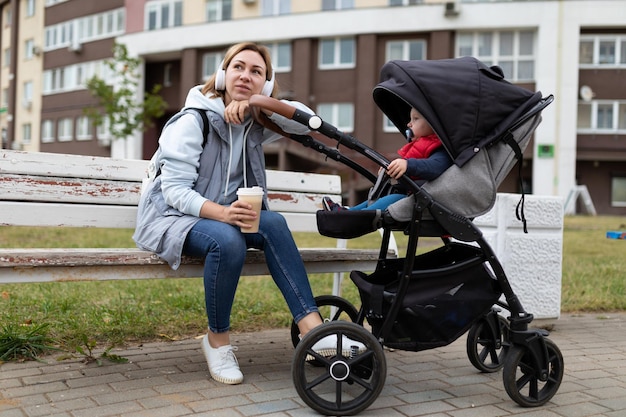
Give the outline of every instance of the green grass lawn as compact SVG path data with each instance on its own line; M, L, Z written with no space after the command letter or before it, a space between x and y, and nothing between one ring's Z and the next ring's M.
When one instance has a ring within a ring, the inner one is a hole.
M51 340L64 349L71 351L95 344L103 348L134 342L177 339L195 336L205 332L206 324L202 279L182 279L88 282L67 282L32 284L7 284L0 286L0 335L35 326L45 326ZM600 312L626 310L626 241L605 238L607 230L626 230L626 217L578 216L565 218L563 261L562 312ZM232 318L233 331L248 331L289 326L291 322L290 314L281 295L270 277L242 277L236 297ZM0 247L133 247L130 230L56 229L1 227ZM295 238L300 246L334 246L336 240L313 234L298 233ZM315 295L331 294L332 274L318 274L310 277ZM380 238L376 232L365 237L349 240L349 247L378 247ZM357 290L347 277L342 285L343 296L358 306L359 302ZM439 243L437 239L423 239L422 252ZM406 246L406 236L396 235L400 247Z

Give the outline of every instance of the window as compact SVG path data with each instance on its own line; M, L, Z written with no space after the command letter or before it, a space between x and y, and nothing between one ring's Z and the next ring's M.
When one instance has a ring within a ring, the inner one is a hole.
M26 109L30 109L32 105L33 97L33 83L32 81L28 81L23 83L23 107Z
M461 32L457 35L456 46L456 56L474 56L489 66L496 65L501 67L507 80L517 82L526 82L534 80L535 48L535 32L527 30L514 31L476 32Z
M86 116L81 116L77 118L76 127L76 136L77 140L91 140L92 136L93 124L92 119Z
M579 65L581 68L602 67L622 67L626 66L626 35L584 35L580 37L579 48Z
M182 25L182 0L166 0L162 1L152 1L146 4L146 21L145 26L146 30L152 30L163 29Z
M104 118L98 125L96 129L96 134L99 145L104 146L108 146L111 142L110 127L110 122L109 118Z
M41 133L41 142L44 143L49 143L54 142L54 124L52 120L44 120L43 122L42 120Z
M103 79L107 83L111 84L113 79L113 73L104 61L90 61L64 67L50 69L43 72L43 95L77 90L86 88L86 81L96 75Z
M221 53L205 53L202 58L202 79L205 81L212 75L217 71L218 67L221 62L223 58Z
M101 13L87 16L63 22L55 25L46 26L44 38L45 39L44 50L51 50L66 47L71 47L78 49L81 43L113 37L121 35L125 32L125 12L123 8L119 8Z
M269 49L272 63L275 72L287 72L291 71L291 42L279 42L281 43L264 44Z
M626 207L626 176L614 176L611 180L611 207Z
M172 84L172 63L168 63L164 65L163 74L163 87L170 87Z
M262 0L261 9L263 16L272 16L288 14L290 13L290 0Z
M29 123L24 123L22 126L22 144L29 144L31 143L32 125Z
M422 60L426 59L426 40L405 40L403 41L393 41L387 42L386 49L386 60Z
M206 7L206 22L216 22L220 21L229 20L232 18L232 0L207 0Z
M328 103L326 104L320 104L317 109L317 113L324 121L333 125L343 132L352 132L354 129L354 107L352 103Z
M333 10L350 9L354 8L354 0L322 0L322 10Z
M26 3L26 17L31 17L35 15L35 1L37 0L27 0Z
M29 39L25 41L24 46L24 58L27 59L32 59L34 56L34 41L33 39Z
M0 99L1 101L1 102L0 106L6 110L7 105L8 107L8 88L3 88L2 91L2 95Z
M3 58L4 65L5 67L9 67L11 62L11 50L10 48L6 48L4 51L4 60Z
M319 56L319 69L342 68L352 68L355 66L356 58L356 43L353 37L348 37L346 38L339 38L323 39L320 41Z
M617 133L622 134L626 133L626 100L619 101L603 100L594 100L590 102L580 101L578 105L577 130L579 134L591 133L598 134L606 133L607 134L613 134Z
M73 118L63 118L58 121L58 142L65 142L73 140Z

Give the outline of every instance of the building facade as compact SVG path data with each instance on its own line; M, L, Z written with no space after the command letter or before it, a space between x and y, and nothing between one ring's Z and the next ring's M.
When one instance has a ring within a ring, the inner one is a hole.
M31 121L30 144L26 139L20 99L27 93L17 92L13 107L8 99L5 113L0 113L0 126L9 138L2 145L22 149L148 159L156 148L160 127L183 105L188 89L203 82L214 71L229 44L251 39L270 47L283 97L301 101L334 125L392 159L403 139L374 104L371 94L383 64L390 59L438 59L472 55L491 65L500 65L509 81L557 98L543 113L543 120L525 154L522 169L523 188L535 194L558 195L567 200L578 185L586 185L598 214L626 215L626 0L449 1L428 0L141 0L46 0L40 35L25 21L24 12L10 18L19 23L20 30L3 28L0 84L10 98L10 86L27 91L23 59L16 57L17 77L12 80L4 51L13 38L42 37L43 53L31 63L41 66L41 96L34 94L30 111L38 120ZM102 67L115 41L125 44L131 54L144 62L142 85L146 90L159 83L168 106L166 115L152 128L124 141L110 141L105 126L95 129L82 110L95 102L84 87L84 80L92 74L106 75ZM285 139L267 147L267 165L271 168L341 173L348 203L360 201L370 184L350 170L309 149ZM8 10L31 3L40 8L43 0L9 0L1 3L3 24ZM518 192L517 169L513 170L499 191ZM12 108L16 109L12 129L7 120Z

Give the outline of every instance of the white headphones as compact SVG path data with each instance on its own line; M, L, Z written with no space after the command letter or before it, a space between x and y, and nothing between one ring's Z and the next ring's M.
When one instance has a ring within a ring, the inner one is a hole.
M226 86L225 85L225 74L226 72L224 66L224 60L219 65L216 73L215 82L215 90L224 90ZM272 69L272 75L270 80L266 80L263 88L261 94L266 96L270 96L274 88L274 77L275 73Z

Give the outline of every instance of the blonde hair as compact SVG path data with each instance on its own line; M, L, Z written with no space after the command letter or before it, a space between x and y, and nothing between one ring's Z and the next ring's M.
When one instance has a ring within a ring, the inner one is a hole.
M248 50L256 52L263 58L266 66L266 80L270 80L273 73L270 52L266 47L252 42L243 42L231 46L226 52L223 61L223 68L217 68L225 70L236 55L245 50ZM215 87L216 72L206 81L201 90L204 95L210 93L215 97L224 97L224 90L217 90ZM271 94L272 98L277 93L278 89L277 84L274 79L274 86Z

